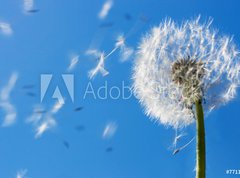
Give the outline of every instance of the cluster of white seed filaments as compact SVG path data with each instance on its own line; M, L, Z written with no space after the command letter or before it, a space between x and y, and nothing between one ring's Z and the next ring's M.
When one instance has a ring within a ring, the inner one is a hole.
M201 100L203 96L202 85L202 79L204 76L205 71L203 62L192 59L191 59L189 55L187 58L178 60L173 63L172 68L172 79L175 84L177 84L182 91L182 99L186 105L188 107L192 107L193 104L197 101Z
M240 85L240 54L239 50L231 37L217 33L217 31L211 27L212 19L206 22L200 23L200 16L196 19L182 22L181 26L170 19L167 19L158 26L153 28L143 37L139 47L133 69L133 90L135 95L139 100L147 115L166 126L171 126L175 128L179 128L187 126L194 122L195 118L191 109L194 103L202 99L205 101L203 107L206 114L235 98L237 93L237 89Z

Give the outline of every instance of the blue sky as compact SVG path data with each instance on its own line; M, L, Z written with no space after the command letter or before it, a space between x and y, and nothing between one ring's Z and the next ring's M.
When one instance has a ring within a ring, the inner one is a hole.
M240 16L239 0L214 0L210 1L204 0L114 0L114 4L106 18L102 20L97 17L105 1L101 0L43 0L34 0L34 6L41 11L29 15L23 12L23 0L0 0L0 22L10 23L13 30L12 35L0 34L0 90L6 85L12 73L17 71L18 79L10 97L11 103L16 107L17 113L16 123L11 126L0 128L0 178L14 178L19 170L26 169L28 178L155 178L159 177L170 178L189 178L194 177L195 157L195 141L173 157L171 147L175 132L171 128L167 128L152 121L146 116L137 100L133 97L127 100L120 99L114 100L108 97L106 100L94 99L90 97L82 98L89 81L96 90L107 82L109 87L121 85L123 80L129 87L132 83L131 77L133 57L124 63L120 61L119 50L107 59L105 66L110 74L104 77L98 75L91 81L88 76L88 71L97 65L95 59L84 54L88 48L96 48L107 53L113 49L118 34L127 34L126 44L136 49L142 36L152 27L159 24L166 17L170 17L181 24L182 20L195 17L201 13L203 19L210 17L214 18L213 26L219 29L220 33L233 35L238 47L240 43L240 26L237 20ZM226 175L226 169L240 169L240 146L239 111L240 101L238 97L231 103L210 114L206 120L207 162L207 177L231 178L239 175ZM52 129L43 134L40 138L36 139L33 125L25 121L32 113L34 106L40 104L48 110L55 102L51 97L56 85L59 85L66 100L64 105L54 117L58 124ZM71 101L60 75L66 73L75 74L75 102ZM53 80L43 101L40 101L40 74L53 74ZM117 130L111 138L103 139L102 135L105 127L108 122L114 122L117 126ZM188 134L178 143L182 145L191 139L195 132L195 128L193 124L184 131ZM72 55L79 55L79 63L73 71L66 72ZM104 23L112 23L112 27L102 28L98 27ZM79 125L84 126L84 130L79 132L74 128ZM23 85L35 85L30 90L23 89ZM74 112L75 107L84 106L80 112ZM1 107L0 116L2 122L5 114ZM27 91L33 92L36 96L26 96ZM108 147L113 147L112 152L105 152ZM125 17L126 13L132 17L128 21ZM141 21L141 17L148 18L147 22ZM64 141L69 143L69 149L64 145Z

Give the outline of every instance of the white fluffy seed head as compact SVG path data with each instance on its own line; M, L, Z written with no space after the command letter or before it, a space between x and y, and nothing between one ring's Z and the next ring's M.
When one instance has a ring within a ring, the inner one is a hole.
M150 32L142 40L139 47L137 57L134 64L133 71L133 88L136 96L145 109L146 114L152 118L156 119L166 126L171 126L177 128L189 125L194 121L194 115L191 108L196 99L203 99L207 102L204 105L205 112L209 112L214 108L226 103L236 97L236 91L240 83L240 69L239 52L236 47L232 38L219 34L211 27L212 19L204 23L200 23L200 17L190 21L186 21L179 25L170 19L167 19L157 27L152 28ZM177 62L189 58L192 63L187 70L181 65L181 70L173 71L173 67ZM186 80L183 86L180 81L176 81L180 75ZM196 71L197 75L193 75L192 69Z

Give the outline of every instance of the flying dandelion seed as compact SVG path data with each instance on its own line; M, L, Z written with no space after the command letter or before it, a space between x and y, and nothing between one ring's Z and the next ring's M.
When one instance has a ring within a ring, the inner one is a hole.
M89 71L89 78L92 79L99 73L101 73L103 77L104 76L108 75L109 73L105 68L105 63L106 59L113 55L119 48L120 50L121 61L123 62L127 60L131 57L134 52L134 50L126 45L125 40L125 39L122 35L118 36L114 47L106 56L104 52L101 52L95 49L90 49L85 52L87 53L85 54L94 56L98 58L98 62L96 66L96 67Z
M13 30L10 24L9 23L1 22L0 23L0 32L5 35L9 35L8 36L12 35L13 31Z
M57 124L57 122L55 118L54 117L64 105L64 100L62 101L60 100L55 103L49 111L47 111L41 106L35 106L33 112L31 116L26 119L27 124L28 123L32 123L34 127L35 135L35 137L36 139L41 137L46 131L50 130L56 126Z
M111 122L109 123L105 126L102 136L104 139L105 139L113 137L117 130L117 124L115 122Z
M44 132L53 128L57 125L56 119L52 116L56 115L63 106L64 104L64 100L62 101L58 101L54 104L49 112L44 115L44 118L42 114L41 116L37 123L35 130L36 134L35 132L35 138L38 138L42 136Z
M133 54L134 52L133 48L127 46L126 43L126 38L125 40L124 36L120 35L117 40L117 41L115 45L118 48L120 48L120 61L123 62L127 61Z
M121 54L120 52L121 56L120 61L123 62L124 62L130 59L131 56L133 55L134 51L132 48L125 46L122 48L121 49Z
M205 178L205 154L205 144L204 111L208 113L214 109L228 102L236 97L237 89L240 84L240 73L239 52L234 43L232 38L216 33L218 32L211 27L212 19L204 23L200 23L200 16L193 21L186 21L179 25L170 19L167 19L157 27L155 27L142 39L134 66L133 71L133 88L135 95L143 106L147 115L163 124L167 126L171 126L176 129L187 126L196 121L197 139L197 155L196 178ZM192 111L195 107L196 112ZM202 107L202 101L205 101ZM176 153L181 150L175 150Z
M193 143L192 142L195 138L194 136L190 141L181 147L179 148L175 148L173 152L173 156L174 155L178 153L189 145L191 144L189 143Z
M101 52L95 49L90 49L86 51L86 54L89 55L93 56L97 58L98 58L98 62L96 66L96 67L89 71L89 78L91 79L95 77L98 73L101 73L103 77L104 76L105 76L109 74L109 73L105 68L105 63L106 57L103 52Z
M33 9L34 5L34 0L24 0L23 3L23 7L26 12Z
M34 108L33 112L26 120L27 123L33 123L35 125L42 119L44 112L45 114L45 109L40 105L36 105L38 106L34 106Z
M99 58L99 60L97 66L93 69L89 71L89 78L91 79L95 77L98 73L101 73L103 77L104 76L105 76L109 74L109 72L105 69L104 65L105 65L104 61L105 63L106 58L104 54L105 53L102 53Z
M67 69L68 72L72 71L77 65L79 62L79 55L76 55L72 57L69 65Z
M1 90L0 95L0 108L4 110L6 114L5 115L4 122L3 120L2 126L5 127L10 126L15 123L17 115L16 109L12 103L11 105L10 99L10 95L15 86L18 79L18 75L17 73L13 73L10 78L7 85Z
M23 7L24 13L29 14L36 13L40 11L41 10L37 9L34 8L35 4L35 0L23 0Z
M107 0L103 5L101 10L98 15L99 19L103 20L104 19L106 18L113 5L113 1L111 0Z
M175 135L172 146L173 146L174 149L176 149L178 141L183 137L187 135L184 133L182 133L178 134L177 128L175 131Z
M17 172L16 178L25 178L26 174L27 174L27 170L25 169L23 170L21 170Z
M42 136L44 132L45 132L50 129L56 126L56 122L55 119L49 116L47 116L44 121L39 124L39 126L35 129L36 135L35 133L35 138L38 138Z

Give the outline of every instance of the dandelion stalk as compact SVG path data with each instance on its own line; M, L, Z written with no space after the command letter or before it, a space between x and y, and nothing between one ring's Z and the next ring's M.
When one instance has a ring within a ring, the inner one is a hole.
M206 167L205 163L206 159L205 150L205 135L204 118L203 108L202 105L201 100L200 100L196 102L195 101L196 111L196 117L197 135L197 148L196 152L197 156L196 175L196 178L205 178L205 167Z

